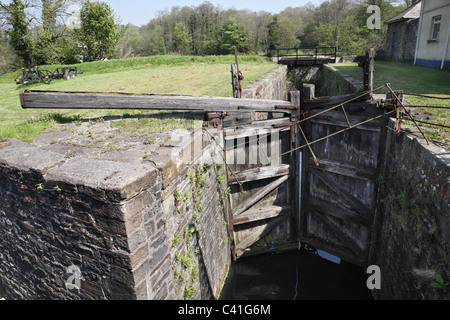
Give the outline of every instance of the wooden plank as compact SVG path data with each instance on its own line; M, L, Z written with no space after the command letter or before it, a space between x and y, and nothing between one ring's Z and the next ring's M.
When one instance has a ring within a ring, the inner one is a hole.
M371 218L373 214L372 215L372 210L345 190L335 181L328 175L323 172L319 170L313 169L311 167L310 171L335 192L342 197L344 201L348 202L349 206L354 208L360 214L367 218Z
M252 112L234 111L227 111L225 116L223 120L223 126L226 127L231 127L247 125L251 123L252 123L253 119L252 118Z
M316 249L325 251L331 254L335 255L344 260L354 264L358 266L366 266L367 262L367 258L363 257L357 256L346 250L330 244L326 242L319 238L315 238L314 235L309 235L304 237L300 237L301 243L309 246Z
M311 108L311 109L323 107L328 106L335 106L346 102L352 99L352 102L359 101L365 101L370 99L370 94L363 96L364 92L357 92L357 93L328 97L320 97L314 98L310 100L305 101L304 107Z
M229 97L213 97L151 94L113 93L91 92L44 91L38 90L25 90L20 92L22 108L65 109L144 109L167 110L201 110L209 112L248 111L271 112L280 111L276 106L285 105L289 105L289 101L275 100L249 99L237 99ZM286 109L281 112L290 113L294 110Z
M339 108L316 117L310 120L313 123L322 124L332 126L336 126L346 128L350 127L349 126L346 119L344 114L341 108ZM363 130L367 131L380 132L382 127L385 125L385 120L382 118L376 119L354 128L353 129ZM349 120L351 125L354 126L365 121L369 120L369 118L361 116L349 115ZM314 112L311 112L311 115L314 115ZM379 112L380 115L384 112Z
M228 129L224 131L224 140L230 140L237 139L247 137L252 137L252 139L256 139L257 136L261 136L261 139L265 137L267 139L268 136L278 134L281 132L289 131L291 127L287 126L286 127L276 128L259 128L253 127L247 128L242 128L235 130L230 130Z
M366 217L362 216L356 212L344 206L337 205L324 200L319 199L310 197L308 200L309 207L313 210L317 212L338 218L346 221L350 220L356 223L364 224L362 225L366 226L371 226L372 220Z
M265 196L286 181L289 177L290 176L286 175L279 178L273 182L265 186L258 191L255 195L240 203L233 211L233 215L234 217L242 213L248 209L255 204Z
M284 222L287 216L283 216L276 218L272 219L266 224L259 226L255 228L251 235L240 241L236 245L236 253L237 259L244 254L247 248L248 248L260 239L276 228L280 223Z
M290 165L281 164L283 165L279 165L267 167L262 167L250 169L243 172L237 173L228 177L230 185L239 183L237 182L244 183L259 180L276 177L280 176L289 175L290 173Z
M320 167L316 167L316 169L351 177L358 179L368 180L371 181L375 181L378 176L376 168L359 166L348 163L344 163L323 159L319 159ZM315 163L311 158L308 163L314 167Z
M248 210L236 217L232 221L233 225L239 225L262 220L278 217L288 214L292 208L288 205L284 206L271 206L264 208L256 209L252 209Z
M327 216L312 210L310 211L316 217L324 224L325 228L329 230L330 234L336 237L340 242L341 246L348 249L354 254L361 257L364 256L364 251L356 244L354 240L347 235L340 229L334 224L331 222Z

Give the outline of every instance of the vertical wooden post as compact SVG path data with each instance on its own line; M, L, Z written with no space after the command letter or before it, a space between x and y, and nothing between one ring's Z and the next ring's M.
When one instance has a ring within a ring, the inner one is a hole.
M232 81L233 97L236 98L240 98L241 96L240 90L239 87L239 79L238 68L236 64L233 64L231 65Z
M366 51L366 53L363 70L364 74L364 90L367 91L372 91L373 89L374 75L374 65L375 51L372 47Z
M241 82L244 78L242 74L239 70L238 58L237 51L237 47L234 48L235 52L235 64L232 64L232 70L233 92L233 97L236 98L242 98L242 89Z

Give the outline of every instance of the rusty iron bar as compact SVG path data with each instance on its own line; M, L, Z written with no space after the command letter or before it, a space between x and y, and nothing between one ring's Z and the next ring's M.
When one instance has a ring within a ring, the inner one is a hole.
M290 125L286 125L285 128L289 127L293 127L304 122L312 119L325 113L329 111L331 111L339 107L358 99L377 91L385 87L385 85L383 85L371 91L367 92L364 93L358 96L348 100L342 103L325 110L311 116L305 118L296 122L292 122ZM256 139L236 145L235 145L231 148L235 148L237 146L245 145L250 143L251 142L258 141L259 138L256 138ZM260 138L266 137L272 135L272 133L268 133L268 134L260 136ZM306 112L301 115L303 115L307 114L307 112ZM282 106L277 106L280 107ZM288 106L291 107L293 106Z
M358 127L365 124L383 117L393 113L397 111L393 110L391 111L386 113L369 119L361 122L357 124L350 126L352 127L346 128L341 130L321 138L309 143L309 145L311 145L329 138L342 133ZM305 144L305 145L295 148L280 155L281 156L283 156L304 148L308 146L308 144Z
M429 141L415 120L408 111L403 104L403 103L398 97L392 89L390 85L390 83L386 83L386 87L390 90L391 93L394 97L401 105L403 109L408 116L413 122L420 132L429 146L430 142Z
M297 123L301 123L309 120L319 116L325 113L333 110L344 105L363 97L379 90L385 87L385 85L384 85L370 91L367 91L362 94L358 96L348 100L344 102L334 106L330 108L313 115L298 121L299 122L293 124L296 125Z
M413 93L405 93L405 95L416 96L429 98L434 99L438 99L449 100L450 98L450 97L439 97L426 95Z
M450 128L450 126L440 124L436 123L433 123L425 121L419 120L415 120L419 123L422 123L428 125L441 127L446 128Z
M351 127L351 124L347 115L344 105L342 105L342 109L346 119L348 126Z
M405 106L408 108L420 108L443 109L450 109L450 107L446 106L428 106L410 105ZM393 107L396 105L384 103L383 106L388 107Z
M320 165L315 154L314 153L309 142L308 141L304 132L303 129L302 129L300 124L298 124L298 126L303 137L306 142L309 149L313 157L314 161L316 165L316 166L320 166Z

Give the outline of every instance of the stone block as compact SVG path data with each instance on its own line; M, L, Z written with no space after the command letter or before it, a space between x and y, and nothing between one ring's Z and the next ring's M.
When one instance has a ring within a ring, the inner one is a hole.
M155 182L156 176L155 168L148 164L130 164L118 162L79 158L74 158L67 161L62 165L56 168L49 170L45 176L46 181L61 181L97 189L105 190L111 201L118 202L132 198L144 190L149 188Z

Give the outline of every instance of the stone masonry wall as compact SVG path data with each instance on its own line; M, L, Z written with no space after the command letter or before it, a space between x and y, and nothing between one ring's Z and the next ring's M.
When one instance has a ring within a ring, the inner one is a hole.
M450 158L447 151L434 145L426 145L418 132L411 134L402 134L398 141L393 130L388 130L385 159L385 168L380 187L380 206L377 221L380 221L376 229L378 235L375 242L373 264L379 265L381 272L381 290L378 294L378 298L388 300L400 299L404 300L439 299L448 300L450 296L448 285L450 281L450 217L449 213L450 205ZM412 131L413 127L403 126L405 130ZM436 277L441 277L444 282L439 282ZM392 120L390 126L394 127Z
M264 76L257 81L247 86L242 92L242 98L253 99L280 100L288 100L287 77L287 69L285 66L281 66L270 73Z
M146 165L131 167L119 162L94 161L77 158L68 160L62 155L50 152L44 152L38 148L18 142L13 143L0 151L0 170L1 174L0 191L0 231L2 235L0 246L1 261L0 266L2 280L10 299L136 299L135 284L139 269L138 261L140 253L134 247L127 230L136 213L147 213L152 224L158 224L155 215L158 211L157 190L160 183L156 169ZM81 271L81 290L67 290L66 282L72 274L67 271L70 266L77 266Z
M231 260L224 203L223 169L220 162L219 147L209 135L186 130L174 135L171 131L132 137L124 131L128 124L117 127L108 120L88 123L63 125L50 129L31 144L9 139L0 143L0 282L4 287L8 299L156 299L209 299L218 297ZM130 123L139 124L139 120L130 119Z

